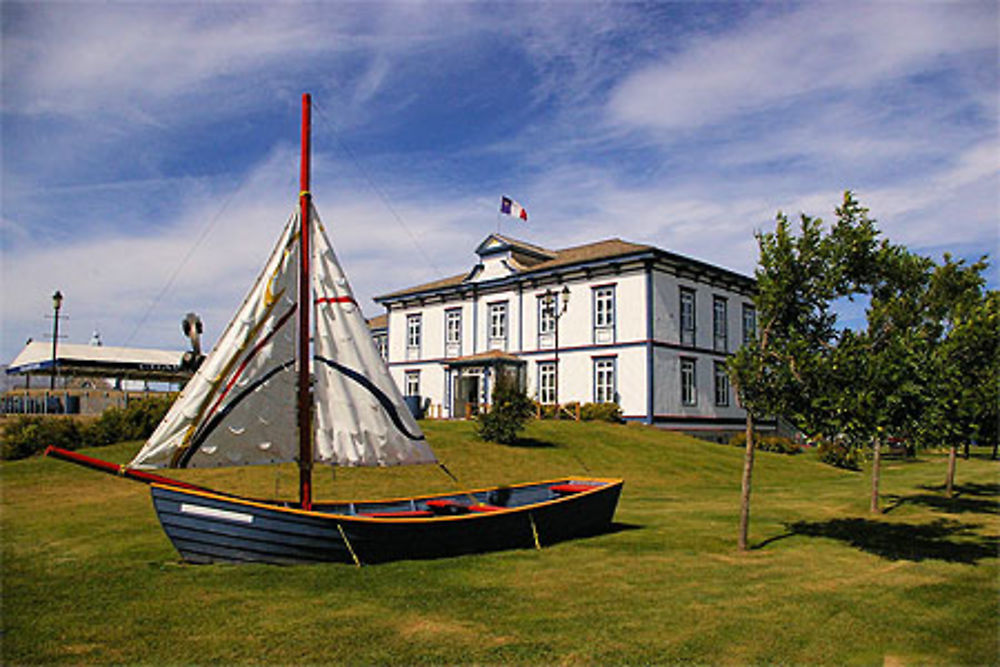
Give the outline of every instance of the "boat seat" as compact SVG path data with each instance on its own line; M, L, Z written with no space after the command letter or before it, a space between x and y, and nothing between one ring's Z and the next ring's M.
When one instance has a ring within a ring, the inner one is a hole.
M435 513L425 510L402 510L400 511L370 512L362 512L359 516L381 518L408 518L431 517Z
M446 499L433 499L426 502L427 507L437 514L462 514L470 512L492 512L507 509L503 507L479 503L475 504L465 504L454 500Z
M585 484L565 483L567 484L558 484L550 487L551 491L558 495L569 495L586 491L596 488L599 485Z

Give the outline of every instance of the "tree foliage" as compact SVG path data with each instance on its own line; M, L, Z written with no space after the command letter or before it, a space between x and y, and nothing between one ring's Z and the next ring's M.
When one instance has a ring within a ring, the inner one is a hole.
M969 266L946 255L941 266L881 237L875 222L848 191L827 233L821 220L803 215L795 235L787 218L779 213L774 233L757 234L760 253L755 300L761 325L758 337L729 360L729 371L750 421L767 414L781 415L812 436L822 436L838 450L837 460L857 460L868 451L872 456L872 509L877 512L880 447L889 436L948 444L953 448L948 480L950 489L956 445L974 439L996 438L1000 332L997 293L985 291L985 258ZM865 325L852 330L838 324L835 306L840 300L868 299ZM753 456L750 447L744 475L745 505L749 505L748 478ZM745 528L741 526L741 545L745 544Z
M779 212L774 232L757 234L760 257L755 275L758 290L755 299L759 322L758 336L729 359L728 371L747 415L747 441L742 488L739 547L746 549L754 449L752 433L754 421L766 415L781 415L809 433L830 433L833 423L831 410L816 409L830 390L838 332L834 301L865 292L877 275L882 255L891 251L888 243L879 239L878 229L849 191L836 211L837 220L827 232L821 219L801 214L797 234L793 233L788 217Z
M950 455L946 483L947 494L951 495L954 482L956 453L959 446L973 441L996 444L1000 397L1000 292L986 290L983 273L988 266L985 257L970 265L945 255L944 262L933 272L927 293L926 318L927 336L930 346L926 367L928 379L926 386L929 399L917 436L923 443L947 445Z

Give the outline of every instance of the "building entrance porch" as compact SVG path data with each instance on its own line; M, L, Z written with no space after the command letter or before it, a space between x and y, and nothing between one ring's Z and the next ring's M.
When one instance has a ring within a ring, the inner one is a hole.
M466 419L471 418L488 407L491 400L492 390L497 378L502 374L513 379L520 390L524 392L526 385L526 361L513 355L494 350L488 352L457 358L447 363L446 370L446 385L450 394L448 404L450 408L450 417L454 419Z

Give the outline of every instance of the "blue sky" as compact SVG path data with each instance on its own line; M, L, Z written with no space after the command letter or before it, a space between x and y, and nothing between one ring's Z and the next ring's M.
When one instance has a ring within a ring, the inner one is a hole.
M753 230L771 228L777 210L830 217L845 188L855 190L889 238L923 254L998 255L998 5L994 2L920 3L513 3L413 2L398 3L2 3L2 350L8 362L28 337L45 338L53 290L63 290L68 341L86 342L96 327L107 344L181 348L180 319L189 309L201 313L211 343L247 291L296 201L299 97L306 90L314 95L314 199L367 314L379 312L369 297L471 268L476 244L497 228L500 195L513 196L530 211L528 224L502 220L502 231L553 249L610 237L648 243L750 274L757 259Z

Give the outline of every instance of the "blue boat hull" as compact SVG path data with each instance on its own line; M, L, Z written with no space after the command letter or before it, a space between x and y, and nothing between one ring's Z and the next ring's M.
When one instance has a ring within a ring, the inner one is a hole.
M194 563L231 562L257 562L279 564L330 562L366 564L408 559L436 558L507 549L534 548L575 537L606 531L610 527L623 484L622 480L564 479L552 481L443 495L379 501L317 505L309 512L277 502L255 500L158 484L151 485L154 506L163 529L184 560ZM571 489L563 493L552 489Z

